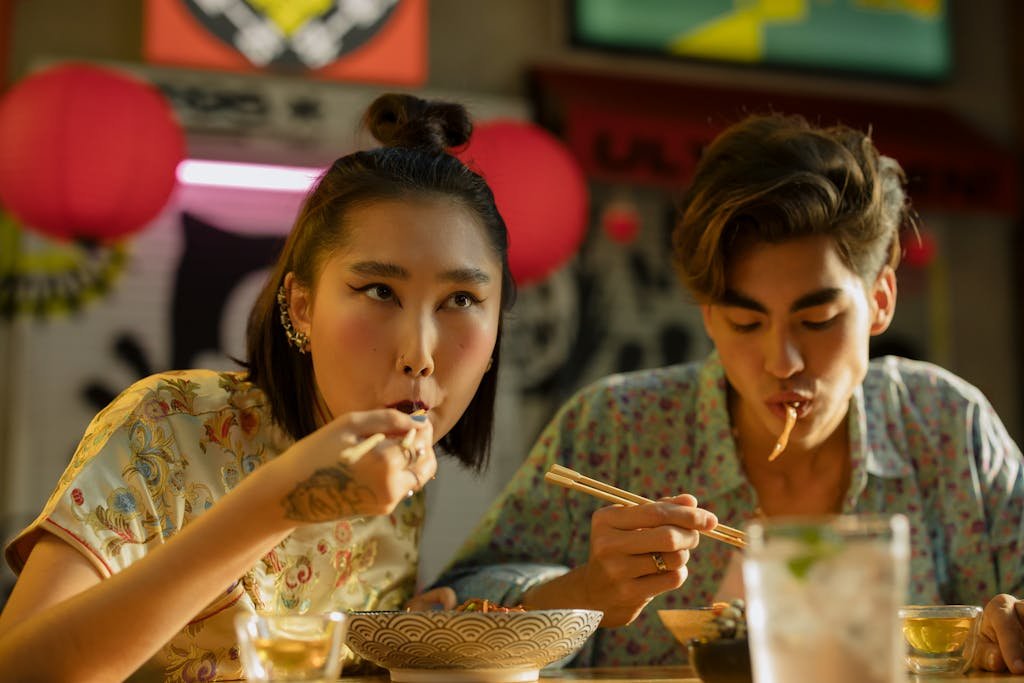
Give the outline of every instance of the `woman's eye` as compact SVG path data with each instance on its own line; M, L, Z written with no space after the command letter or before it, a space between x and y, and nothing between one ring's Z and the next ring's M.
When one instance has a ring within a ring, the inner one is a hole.
M468 308L480 302L478 298L466 292L458 292L451 295L448 300L450 306L454 308Z
M382 284L376 283L357 288L357 291L364 293L373 300L385 302L395 299L393 290L389 286Z

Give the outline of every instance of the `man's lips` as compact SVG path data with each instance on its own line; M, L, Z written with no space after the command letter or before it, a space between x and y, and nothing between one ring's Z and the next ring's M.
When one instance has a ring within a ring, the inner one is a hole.
M798 418L803 418L811 411L811 400L807 398L802 398L793 396L782 399L775 398L769 402L769 409L781 419L785 420L787 415L787 408L791 406L796 410Z

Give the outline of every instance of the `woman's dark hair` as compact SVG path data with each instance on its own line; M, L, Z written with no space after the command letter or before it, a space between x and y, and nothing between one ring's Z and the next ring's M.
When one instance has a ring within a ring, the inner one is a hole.
M315 382L311 359L290 345L280 318L276 297L289 271L302 286L312 289L328 256L347 243L346 215L351 209L382 201L410 198L445 198L453 200L476 216L502 266L501 309L492 367L483 377L467 409L440 444L443 450L475 470L483 469L489 457L503 317L514 301L516 290L508 265L508 232L487 182L446 150L467 143L473 128L465 108L458 104L423 100L409 95L389 94L378 97L366 112L363 123L383 146L338 158L322 176L306 198L275 266L250 315L247 333L247 365L250 379L267 394L274 418L293 438L300 439L316 429Z
M905 193L904 172L894 159L880 155L868 135L842 125L816 129L800 116L754 115L728 128L705 150L683 200L673 235L673 261L684 285L698 302L716 302L724 294L728 266L754 243L779 243L809 235L824 234L833 239L842 262L867 282L872 281L886 264L895 268L900 258L899 230L913 220Z

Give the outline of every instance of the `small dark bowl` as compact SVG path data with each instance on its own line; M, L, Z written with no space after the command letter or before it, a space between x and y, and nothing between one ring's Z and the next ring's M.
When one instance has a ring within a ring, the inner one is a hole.
M752 683L752 676L748 640L744 639L723 639L710 641L692 640L688 643L689 662L704 683Z

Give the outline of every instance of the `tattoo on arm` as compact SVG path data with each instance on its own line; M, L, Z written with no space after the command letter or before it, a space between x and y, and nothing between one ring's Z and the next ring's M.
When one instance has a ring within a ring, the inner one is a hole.
M304 522L322 522L335 520L344 517L362 514L367 502L372 503L376 502L376 497L372 490L354 481L346 464L342 463L333 467L318 469L308 478L299 484L281 500L286 518Z

